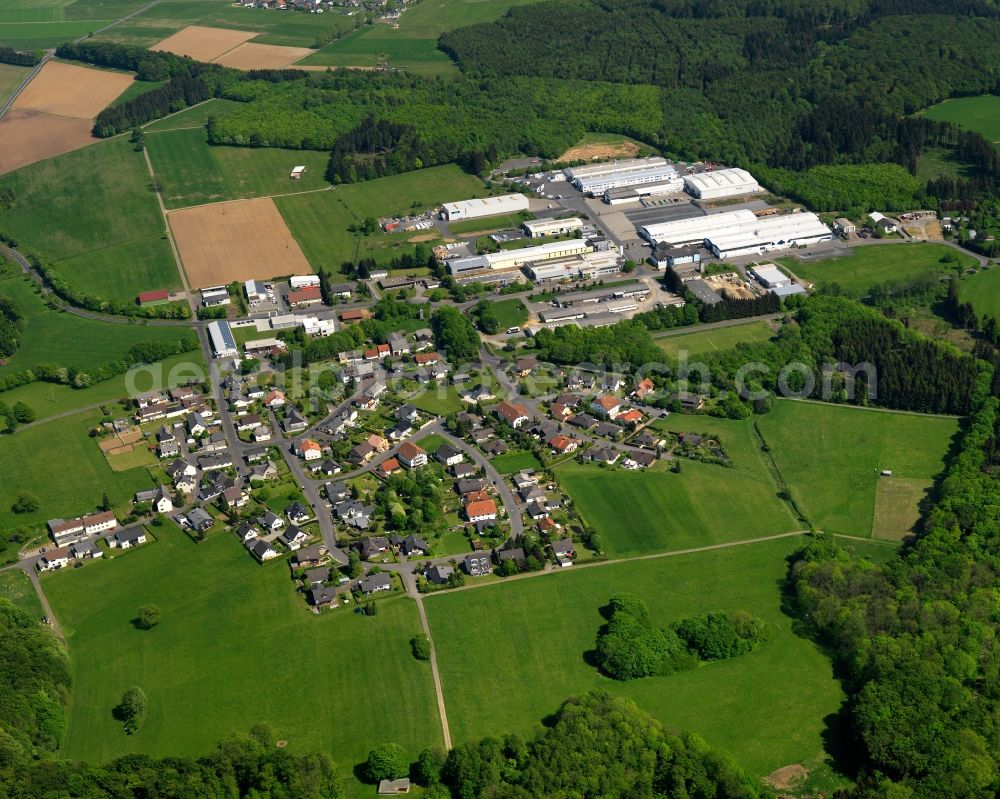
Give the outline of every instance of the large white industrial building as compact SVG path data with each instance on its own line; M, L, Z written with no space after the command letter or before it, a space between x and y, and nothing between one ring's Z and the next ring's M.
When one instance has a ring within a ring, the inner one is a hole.
M481 270L491 270L496 271L516 268L529 263L573 256L593 251L591 245L583 239L569 239L536 246L502 251L495 253L453 259L448 262L449 273L456 275Z
M528 274L535 283L556 282L563 280L594 280L609 276L616 275L621 272L622 261L618 249L590 252L567 258L544 261L530 264L527 268Z
M685 186L690 194L696 198L704 200L708 200L740 196L756 193L762 190L756 179L745 170L737 168L730 168L684 176Z
M675 175L674 177L665 181L608 189L603 193L603 201L610 205L618 205L632 202L636 202L645 197L668 195L682 192L685 187L685 181L680 177Z
M238 350L236 342L228 322L224 321L214 321L209 324L207 329L215 357L220 358L234 357L238 354Z
M582 192L594 195L601 195L609 189L668 181L676 178L676 169L663 158L653 157L609 162L581 167L576 167L565 170L566 177Z
M719 259L764 253L809 245L832 240L832 231L811 211L790 214L755 218L735 227L728 227L723 231L711 234L705 238L705 246Z
M524 194L516 193L505 195L446 203L442 205L441 218L450 221L478 218L497 215L527 211L529 207L529 200Z
M670 247L684 247L694 245L700 246L710 234L719 233L730 227L735 228L746 223L756 221L757 217L748 208L734 211L730 211L653 224L639 228L639 234L656 247L663 245Z

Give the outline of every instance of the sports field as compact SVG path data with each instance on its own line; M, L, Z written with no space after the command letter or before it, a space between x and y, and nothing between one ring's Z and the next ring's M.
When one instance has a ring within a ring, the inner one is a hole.
M890 412L824 404L782 400L776 402L770 413L756 418L773 457L797 504L816 528L850 535L871 536L876 509L876 488L881 481L901 479L919 481L926 486L943 470L945 457L960 425L956 419ZM879 515L891 519L912 519L921 492L912 490L886 494L880 498ZM884 522L878 528L882 535L899 522ZM879 478L880 470L892 470L893 478Z
M88 434L88 429L99 422L103 415L98 411L86 411L23 430L0 439L0 529L30 525L42 533L46 519L58 517L67 518L98 509L105 491L116 508L124 507L137 490L151 487L154 483L144 468L118 472L112 471L96 443ZM21 490L29 491L37 498L40 506L38 511L24 514L13 514L10 507Z
M960 295L963 301L971 302L978 316L988 315L1000 319L1000 269L992 268L992 269L980 271L970 277L964 279L960 285Z
M801 528L786 505L777 495L778 489L753 438L753 430L744 422L672 414L656 427L667 430L696 432L718 436L732 466L724 466L683 459L680 473L669 472L663 466L638 472L606 469L569 462L554 469L558 481L574 500L581 515L600 534L603 547L611 557L623 557L723 543L782 533Z
M786 266L802 279L815 284L819 288L838 285L845 294L861 296L873 286L888 281L898 281L932 272L940 274L954 273L976 263L975 259L954 250L946 245L929 243L857 246L849 256L806 263L790 257L779 259L780 263Z
M330 32L347 32L355 25L354 19L333 9L321 14L302 13L289 10L277 12L273 9L242 8L227 0L162 0L135 17L102 34L102 38L147 46L152 45L191 25L203 27L240 30L255 35L254 42L262 44L303 47L312 47L319 37L324 37Z
M338 186L331 191L275 198L275 202L296 239L312 265L337 269L344 260L352 259L355 251L355 236L347 229L367 218L406 213L435 206L448 201L486 196L490 193L479 178L469 175L454 165L445 165L354 184ZM375 247L391 238L383 234L376 234L365 239L365 244ZM384 249L381 259L388 260L393 251Z
M373 67L379 63L379 58L383 54L390 67L430 75L455 73L456 69L444 53L437 49L437 40L442 32L469 25L498 19L508 8L533 0L423 0L406 9L397 22L398 28L385 24L378 24L364 28L341 38L304 60L302 64Z
M172 342L185 337L193 338L193 333L188 328L109 323L85 318L51 308L45 304L38 292L35 284L26 277L15 276L0 280L0 295L11 297L25 317L25 325L20 347L0 370L0 375L32 368L39 364L54 364L86 370L120 358L130 346L144 341Z
M413 658L408 641L421 630L415 605L403 597L380 600L377 617L359 616L350 605L313 615L293 588L285 562L259 566L230 534L196 544L170 524L156 531L159 540L132 553L43 579L44 588L67 634L74 676L74 697L63 757L101 761L133 751L157 755L203 755L232 732L245 731L258 722L268 723L293 752L326 750L347 779L375 742L396 741L414 757L423 747L442 745L429 665ZM110 713L126 687L138 684L148 696L148 713L140 732L127 737ZM139 604L156 603L162 610L161 622L151 631L138 631L130 624Z
M148 152L161 187L164 203L170 209L215 202L312 190L329 186L324 177L329 155L323 152L282 150L274 148L213 147L207 144L205 129L197 128L159 132L149 131L146 140ZM289 175L295 165L305 165L307 169L300 179L292 180ZM179 120L176 124L191 124Z
M11 110L0 122L0 174L85 146L93 142L89 132L95 116L134 83L132 76L126 73L92 69L72 64L50 61L40 71L17 98Z
M180 287L180 277L170 249L142 154L136 153L125 138L118 138L18 170L1 178L0 183L13 189L17 203L0 218L0 229L15 238L25 250L37 253L51 262L71 286L97 296L132 301L139 292L160 288L174 289Z
M273 201L265 198L221 203L172 211L168 219L190 285L195 288L227 284L231 282L307 273L312 271L296 241L292 237Z
M769 340L774 334L773 328L766 322L757 320L727 327L659 337L654 342L673 358L678 358L683 351L688 357L697 356L731 349L740 343L755 343Z
M921 115L934 120L954 123L979 133L995 144L1000 144L1000 96L992 95L948 99L921 112Z
M452 736L457 744L514 731L526 736L566 698L597 687L631 699L670 728L698 733L712 746L726 750L753 774L761 776L793 762L813 767L823 759L825 718L838 710L843 697L827 656L813 643L793 633L793 620L782 612L781 584L786 573L785 557L804 542L798 537L715 551L620 564L572 568L544 575L465 590L428 595L425 602L437 653ZM599 610L618 591L631 591L646 601L660 626L697 612L746 610L768 623L769 640L753 653L670 676L619 682L602 677L584 655L593 649L598 629L606 622Z

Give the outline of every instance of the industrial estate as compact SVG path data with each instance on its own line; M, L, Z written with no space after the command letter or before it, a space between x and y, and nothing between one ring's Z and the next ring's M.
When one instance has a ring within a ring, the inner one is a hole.
M854 92L845 62L883 50L888 85L903 87L904 48L931 30L969 38L1000 27L1000 13L973 3L958 10L973 22L841 2L808 16L753 4L420 0L12 1L0 7L0 638L0 796L338 799L369 796L622 798L995 797L1000 755L994 736L995 528L1000 348L1000 161L989 35L976 67L949 41L921 50L940 75L934 89ZM663 53L641 65L623 51L617 31L661 37Z

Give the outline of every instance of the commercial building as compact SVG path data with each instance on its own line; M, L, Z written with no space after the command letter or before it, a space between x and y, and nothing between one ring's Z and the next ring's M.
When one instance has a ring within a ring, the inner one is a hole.
M606 190L603 195L603 202L613 206L638 201L643 198L673 194L683 192L685 185L683 178L675 176L673 178L660 182L615 188Z
M564 235L582 230L584 221L578 217L571 217L562 219L541 219L522 222L522 227L529 238L539 238Z
M832 231L814 213L803 212L790 214L757 218L718 233L713 233L706 237L705 244L717 258L723 259L748 255L753 255L805 246L832 240Z
M216 358L222 358L235 357L238 353L238 349L232 331L228 322L224 321L214 321L209 324L207 328L214 354Z
M686 247L702 245L708 236L722 232L729 228L737 228L742 225L756 221L757 217L748 208L676 220L643 226L637 232L655 247Z
M687 191L697 199L708 200L747 195L763 191L755 178L743 169L732 168L684 176L684 180Z
M534 263L526 267L527 274L535 282L557 282L563 280L592 280L620 273L622 264L621 258L617 249L584 253L570 258Z
M772 264L761 264L751 268L750 273L759 284L765 288L782 297L806 293L806 288L796 283L776 266Z
M527 211L529 207L529 200L524 194L516 193L512 194L447 203L443 204L441 210L441 218L450 221L476 218Z
M502 251L479 256L472 256L454 259L448 262L450 273L454 275L485 269L496 271L516 268L530 263L568 257L592 251L590 244L581 239L569 239L536 246Z
M558 295L558 302L564 307L570 307L578 305L587 305L614 300L627 299L639 299L647 297L650 292L649 288L642 282L637 281L628 285L611 288L600 288L595 290L571 292Z
M572 168L565 170L566 177L582 192L596 196L604 194L607 190L644 184L660 183L674 179L677 170L662 157L650 157L617 161Z
M301 275L290 277L289 284L292 289L300 289L312 286L319 287L320 285L320 279L318 275Z
M201 301L203 306L208 307L214 307L228 305L232 302L227 289L224 285L202 289L201 292Z
M856 232L856 225L848 219L843 217L836 219L835 225L838 232L845 236Z
M271 285L261 280L249 280L244 283L244 288L248 302L248 306L252 308L264 303L272 301L271 290Z

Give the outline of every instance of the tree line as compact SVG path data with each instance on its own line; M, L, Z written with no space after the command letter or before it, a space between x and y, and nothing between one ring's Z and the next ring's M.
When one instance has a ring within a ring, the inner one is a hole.
M35 66L41 61L43 54L39 51L20 51L5 45L0 45L0 63L4 63L19 66L26 66L31 67Z
M0 356L8 357L14 354L18 348L24 325L24 317L12 299L0 294Z

